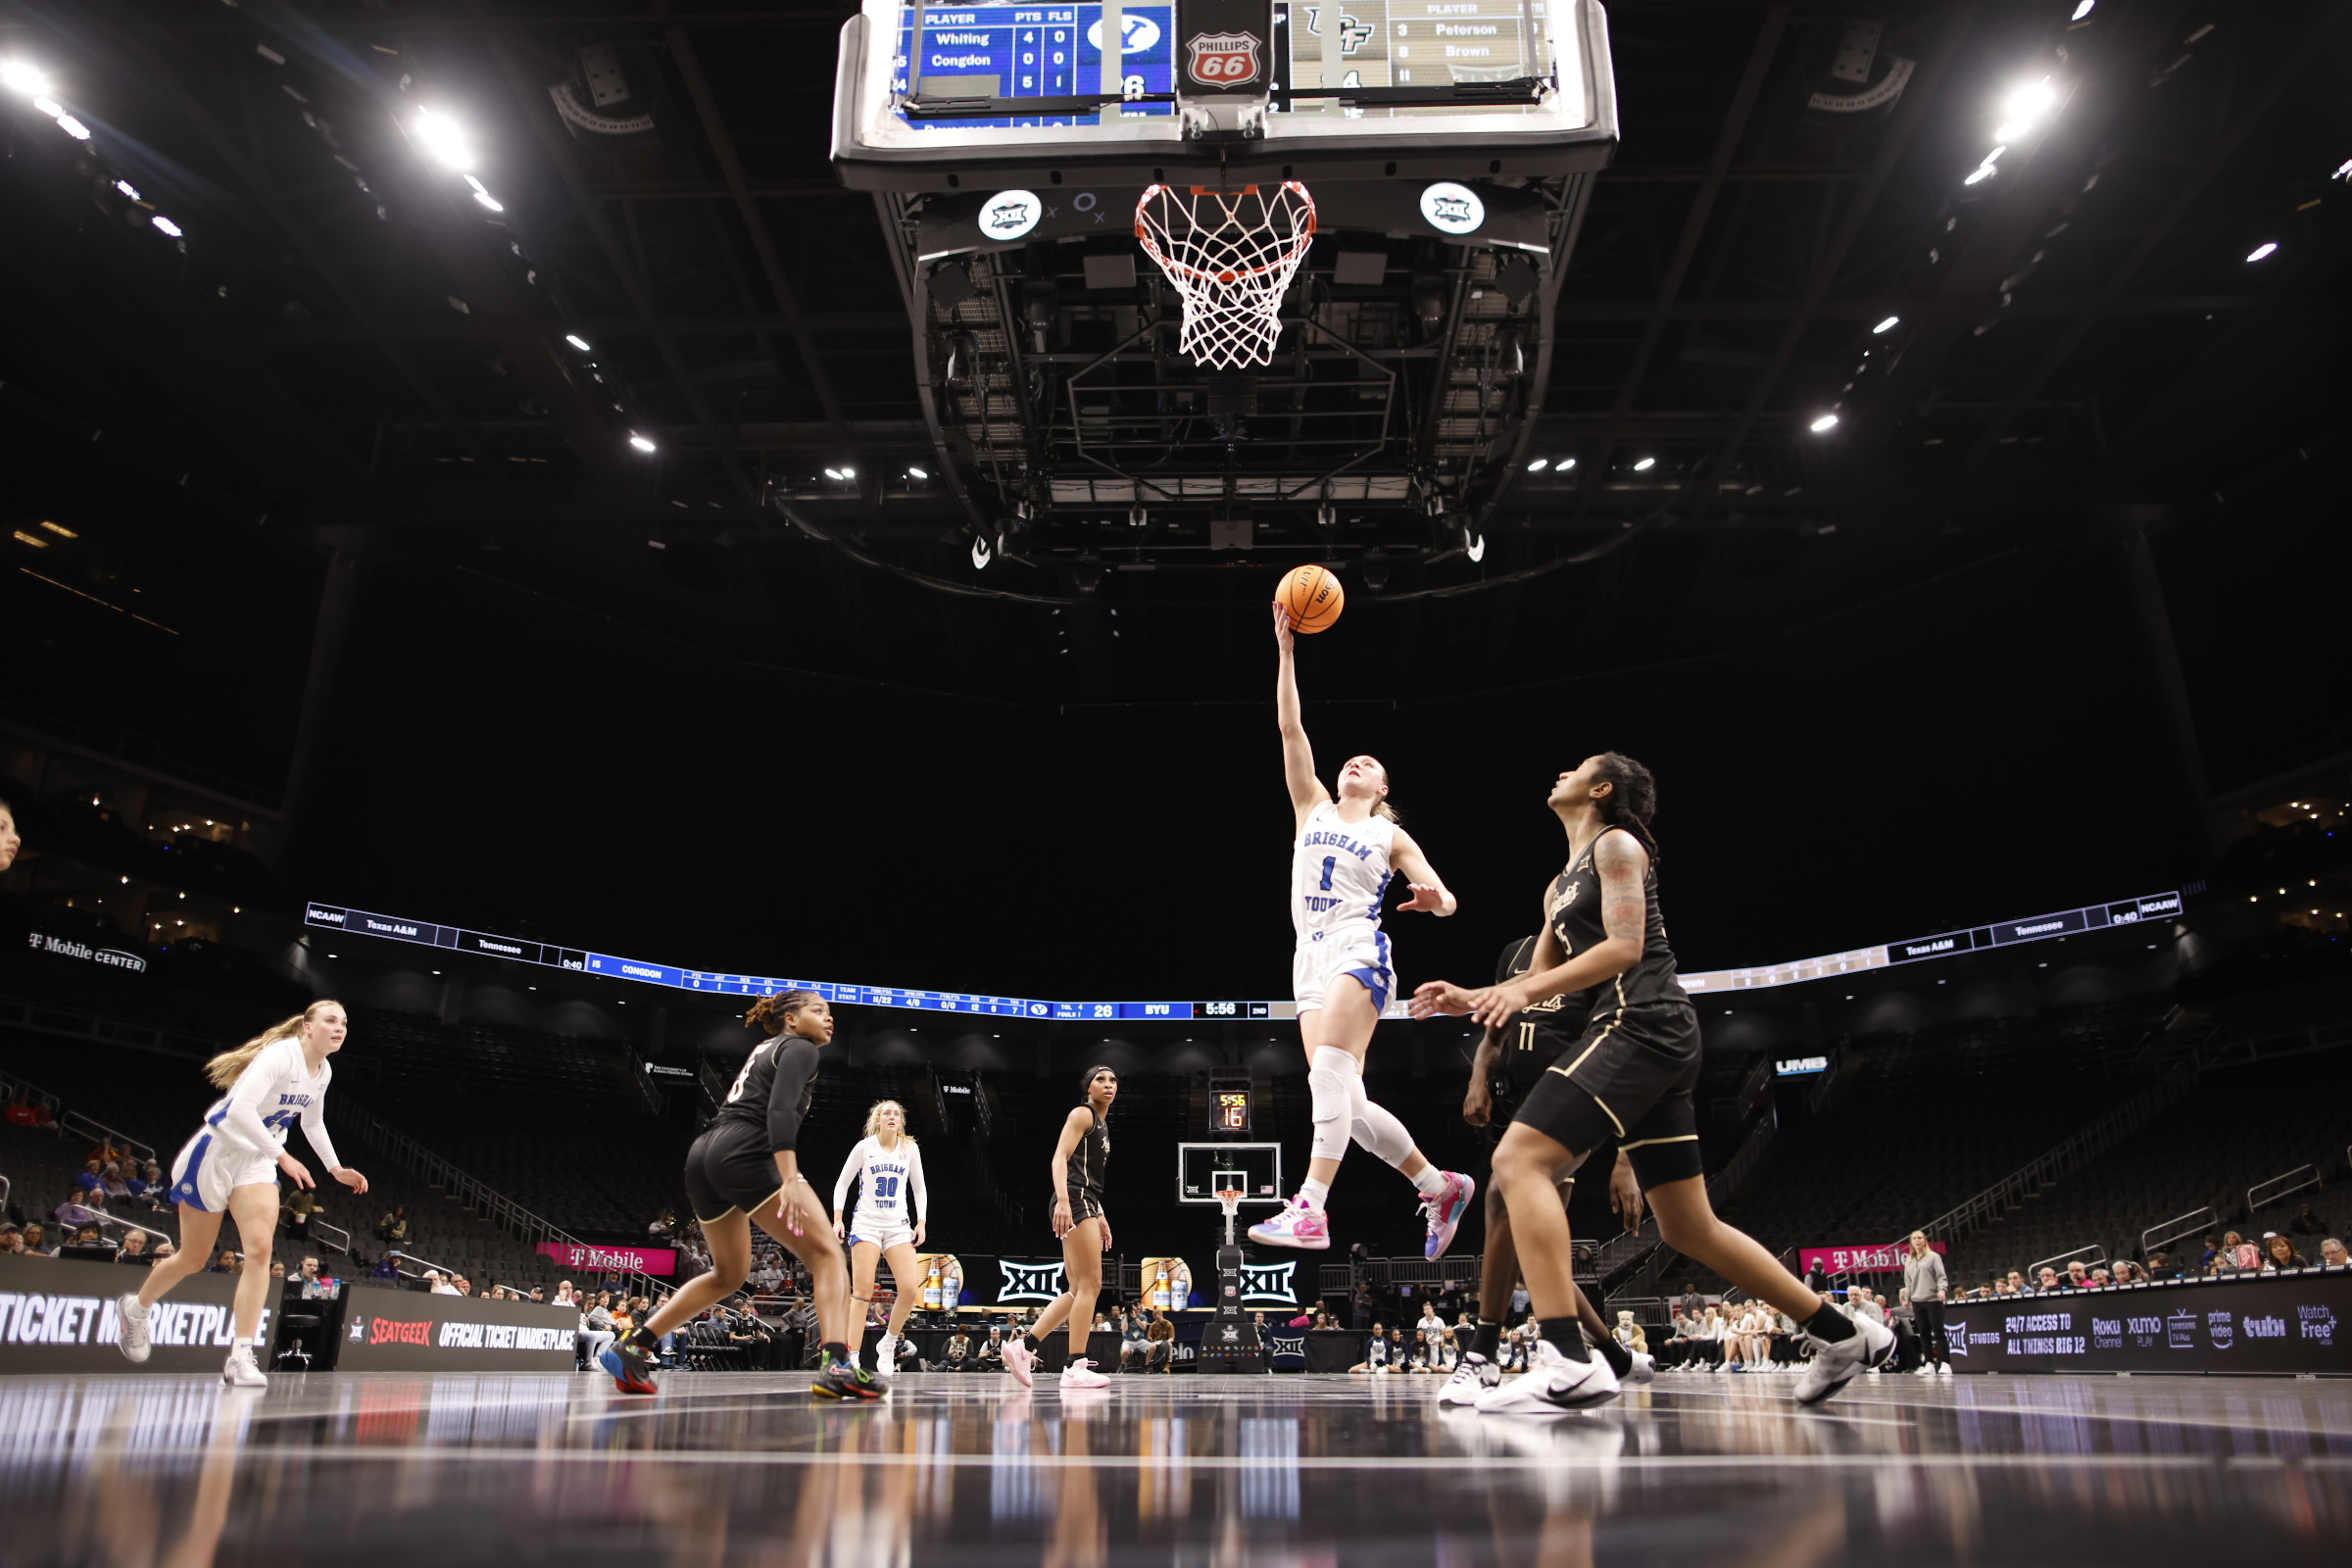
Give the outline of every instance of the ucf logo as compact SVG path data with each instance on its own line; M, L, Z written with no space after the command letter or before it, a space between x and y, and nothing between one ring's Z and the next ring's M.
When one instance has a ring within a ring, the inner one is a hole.
M1286 1262L1281 1264L1261 1265L1244 1264L1242 1270L1242 1295L1245 1304L1261 1304L1268 1301L1290 1305L1295 1299L1293 1281L1296 1262Z
M1064 1291L1064 1265L1060 1263L1030 1265L999 1259L1002 1281L999 1297L1000 1303L1031 1301L1044 1302L1057 1298Z
M1372 37L1374 29L1369 24L1342 12L1340 19L1340 34L1343 58L1353 58L1364 44ZM1307 10L1309 33L1319 36L1322 30L1323 6L1309 6Z
M1581 889L1581 882L1571 876L1565 882L1552 901L1550 907L1549 914L1554 917L1573 903Z

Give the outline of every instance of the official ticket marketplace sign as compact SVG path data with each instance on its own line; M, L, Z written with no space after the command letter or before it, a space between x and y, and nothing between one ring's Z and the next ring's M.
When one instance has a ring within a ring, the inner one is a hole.
M2169 1284L1954 1302L1946 1310L1946 1327L1954 1369L1975 1372L2195 1373L2213 1375L2352 1375L2352 1268L2307 1270L2248 1279Z
M577 1307L358 1288L350 1293L336 1369L342 1371L563 1371L574 1367L579 1315Z
M109 1372L217 1372L233 1341L233 1276L201 1274L189 1278L150 1311L150 1360L135 1367L121 1354L117 1298L143 1283L146 1271L115 1264L12 1255L0 1257L0 1374ZM267 1343L273 1325L274 1309L265 1308L262 1333Z
M675 1273L677 1256L676 1250L574 1243L544 1243L536 1245L536 1251L550 1258L561 1268L591 1273L612 1272L636 1272L666 1277Z

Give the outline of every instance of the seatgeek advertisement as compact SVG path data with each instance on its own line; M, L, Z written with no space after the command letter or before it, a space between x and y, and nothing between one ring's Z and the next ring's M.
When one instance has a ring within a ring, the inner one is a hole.
M361 1289L350 1292L335 1368L341 1371L563 1371L574 1367L579 1316L577 1307L402 1292Z
M1956 1372L2198 1373L2216 1375L2352 1375L2352 1269L2331 1269L2225 1281L2182 1283L1952 1302L1945 1308L1951 1364Z

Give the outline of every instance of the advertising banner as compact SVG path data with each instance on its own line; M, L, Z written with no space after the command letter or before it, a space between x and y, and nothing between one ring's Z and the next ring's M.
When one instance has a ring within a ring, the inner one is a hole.
M183 1282L150 1313L151 1356L136 1368L122 1355L116 1298L143 1283L146 1271L115 1264L10 1255L0 1257L0 1374L81 1372L217 1372L234 1338L230 1307L236 1279L226 1275L199 1274ZM276 1314L266 1306L261 1333L268 1341Z
M923 1253L916 1257L916 1306L924 1310L952 1310L959 1304L963 1289L964 1266L954 1253Z
M1957 1372L2188 1372L2224 1375L2268 1374L2352 1375L2352 1268L2222 1281L2210 1281L1954 1302L1945 1311L1952 1364Z
M357 1290L350 1294L336 1367L343 1371L419 1370L562 1371L573 1367L579 1313L575 1307L394 1291Z
M1181 1257L1145 1257L1140 1271L1142 1286L1141 1305L1159 1310L1180 1310L1190 1307L1194 1273Z
M534 1249L564 1268L586 1272L632 1271L664 1277L674 1275L677 1264L676 1250L571 1243L541 1243Z
M1906 1241L1886 1244L1805 1248L1800 1250L1799 1273L1809 1272L1817 1264L1831 1274L1899 1272L1910 1250ZM1930 1242L1931 1250L1941 1254L1948 1250L1943 1242Z

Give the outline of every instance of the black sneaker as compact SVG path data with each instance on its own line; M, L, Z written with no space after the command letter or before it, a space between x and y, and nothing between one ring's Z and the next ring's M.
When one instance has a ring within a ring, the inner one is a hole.
M812 1383L809 1391L811 1397L831 1401L856 1400L870 1401L879 1400L887 1395L888 1389L865 1369L847 1362L837 1362L827 1365Z
M622 1339L602 1350L598 1358L600 1366L612 1377L618 1390L624 1394L653 1395L659 1392L652 1374L652 1364L642 1349Z

